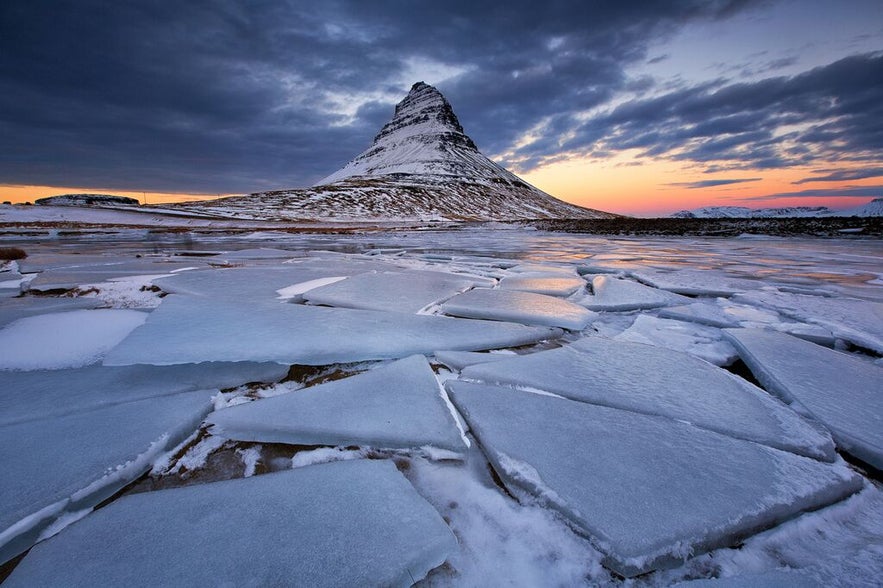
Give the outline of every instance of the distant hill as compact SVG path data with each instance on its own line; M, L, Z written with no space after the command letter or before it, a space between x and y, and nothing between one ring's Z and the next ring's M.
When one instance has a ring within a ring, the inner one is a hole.
M34 200L36 205L51 206L139 206L140 202L136 199L122 196L103 194L82 193L78 194L70 194L58 195Z
M392 120L383 127L369 148L343 167L310 188L265 192L213 201L185 203L177 206L218 215L267 220L509 220L555 218L612 218L616 215L566 203L536 188L484 156L466 134L448 102L440 92L431 86L419 81L396 107Z
M864 205L846 210L836 210L825 207L792 207L752 209L745 207L706 207L680 211L669 216L673 218L771 218L846 217L856 216L863 217L872 217L883 216L883 198L877 198Z

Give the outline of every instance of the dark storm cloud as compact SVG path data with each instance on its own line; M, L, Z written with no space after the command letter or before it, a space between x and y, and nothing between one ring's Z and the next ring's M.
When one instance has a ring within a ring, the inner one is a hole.
M827 198L850 197L883 197L883 185L870 186L852 187L841 189L815 189L792 192L786 192L747 198L743 200L761 201L772 200L786 198Z
M573 112L602 105L628 84L649 88L647 80L628 80L623 68L646 61L648 45L693 20L725 18L754 3L748 0L611 2L513 1L503 4L468 1L417 3L405 0L376 3L354 1L304 2L248 1L128 2L5 0L0 7L0 182L94 186L138 190L231 192L306 185L335 170L365 147L391 114L394 100L364 103L352 119L333 111L326 101L381 91L401 97L413 80L402 80L416 60L459 68L464 72L441 86L480 148L490 153L506 151L520 135L543 121L553 136L574 129ZM533 146L553 156L559 146L550 139ZM585 127L580 137L602 138Z
M690 189L700 189L719 186L750 182L760 181L762 178L729 179L719 179L690 182L669 183L667 185L671 186L682 187Z
M883 148L883 52L852 56L792 77L775 77L754 82L728 83L717 80L698 87L683 88L651 98L633 100L579 125L564 148L583 153L637 148L647 155L697 162L716 162L716 169L764 169L806 164L815 161L879 161Z
M852 169L844 169L840 170L836 169L816 170L814 173L821 175L812 176L793 182L795 184L800 184L818 182L831 182L850 181L869 178L879 177L883 177L883 167L868 167L870 168Z

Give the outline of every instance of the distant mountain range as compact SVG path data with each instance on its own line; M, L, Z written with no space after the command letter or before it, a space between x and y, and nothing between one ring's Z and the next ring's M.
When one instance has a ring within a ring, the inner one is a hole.
M217 215L266 220L503 220L566 218L614 218L618 215L581 207L564 202L532 186L484 156L466 134L448 102L436 88L419 81L396 107L392 120L383 127L367 150L311 188L274 191L178 205L183 208Z
M802 217L829 217L833 216L842 217L858 216L863 217L874 217L883 216L883 198L877 198L864 205L846 210L836 210L825 207L790 207L753 209L745 207L706 207L680 211L669 216L673 218L769 218Z

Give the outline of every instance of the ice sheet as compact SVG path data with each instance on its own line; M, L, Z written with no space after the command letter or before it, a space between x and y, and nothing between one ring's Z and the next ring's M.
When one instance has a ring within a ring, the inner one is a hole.
M0 329L0 370L23 370L72 368L86 366L100 361L105 354L145 321L148 313L131 310L100 309L96 310L76 310L68 312L44 314L20 319L11 323Z
M777 395L787 402L798 402L831 431L838 447L883 471L883 367L785 334L755 329L734 329L725 331L726 335L736 346L741 356L759 381L772 393Z
M585 338L568 346L464 368L460 378L543 390L574 400L678 420L740 439L750 440L815 458L833 460L834 448L830 437L805 421L789 408L748 382L687 354L649 345L598 338Z
M756 574L748 574L723 578L701 579L676 584L675 588L809 588L823 588L823 586L810 577L802 573L788 570L782 570Z
M410 586L457 551L457 540L432 507L422 499L389 461L358 460L313 466L280 473L128 496L96 512L31 551L6 582L5 586L192 586L209 584L223 586Z
M31 545L39 533L51 520L35 514L46 508L55 513L74 512L94 506L148 470L153 460L191 434L211 409L211 397L217 391L192 391L97 408L84 412L0 426L0 460L4 469L0 482L0 501L4 506L0 515L0 561L6 561Z
M501 280L500 288L505 289L532 292L551 296L568 297L582 290L587 285L584 279L576 277L562 277L558 276L552 277L542 274L525 274L506 277Z
M305 306L296 304L254 305L170 295L145 323L108 354L104 361L104 365L127 365L141 363L167 365L208 361L271 361L288 364L321 365L379 359L394 359L418 353L431 354L435 349L478 350L521 345L559 336L560 330L495 322L466 320L444 317Z
M0 425L4 425L82 412L101 407L199 389L226 389L253 382L272 383L285 377L289 367L274 363L208 363L173 366L157 366L141 365L117 367L93 366L75 369L27 371L0 371Z
M404 272L363 273L347 279L311 290L304 294L304 299L313 304L320 304L337 307L410 313L416 313L433 304L444 300L477 285L493 285L495 281L485 278L477 278L441 272L412 270Z
M730 365L737 357L737 353L731 344L724 339L719 329L675 320L657 318L649 315L641 314L635 320L632 325L614 337L618 340L647 344L685 352L720 366Z
M0 304L0 328L18 319L37 315L63 311L98 308L103 302L95 298L45 297L40 297L26 296L21 298L5 299Z
M759 289L764 283L759 280L752 280L729 275L720 271L687 269L680 269L673 271L662 271L642 270L631 272L635 278L648 285L680 294L699 296L720 296L727 297L735 294Z
M23 288L28 291L68 290L81 285L104 282L117 278L144 275L161 275L187 267L193 263L171 262L145 259L141 259L98 265L87 265L72 267L63 267L55 269L48 269L40 273Z
M441 306L443 312L450 315L469 318L519 322L524 324L557 327L578 331L585 329L595 315L579 305L553 297L535 293L495 289L477 288L451 298Z
M448 381L453 400L504 482L515 494L529 493L561 512L592 538L607 556L605 564L626 577L676 563L688 555L729 544L798 513L840 500L861 488L862 479L843 464L829 464L719 434L667 419L508 389Z
M257 302L278 303L278 290L294 284L329 276L325 270L303 268L295 264L284 265L263 267L243 267L216 269L186 272L155 280L154 283L166 292L242 302Z
M587 296L580 302L590 310L601 311L623 311L654 308L671 305L676 305L689 303L691 299L666 291L650 287L630 280L601 275L592 278L592 285L593 295Z
M883 354L883 303L849 298L835 298L777 291L758 291L736 296L734 300L748 304L770 308L795 319L820 325L831 330L835 336L855 344Z
M356 446L390 449L419 449L427 446L463 453L466 448L453 417L441 395L439 385L425 357L416 355L358 375L270 398L240 405L216 412L206 420L214 426L213 433L236 440L307 445Z
M460 370L467 366L484 363L497 361L515 356L512 354L471 352L457 351L438 351L434 354L436 360L450 368L456 370Z

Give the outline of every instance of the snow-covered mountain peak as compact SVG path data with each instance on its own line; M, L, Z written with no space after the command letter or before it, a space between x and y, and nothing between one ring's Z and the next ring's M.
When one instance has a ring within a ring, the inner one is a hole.
M466 134L450 104L437 89L423 82L415 83L406 97L396 105L393 117L379 132L370 147L341 169L318 182L317 187L352 178L373 178L406 174L410 176L453 176L473 179L503 179L507 182L521 182L517 177L486 158Z

